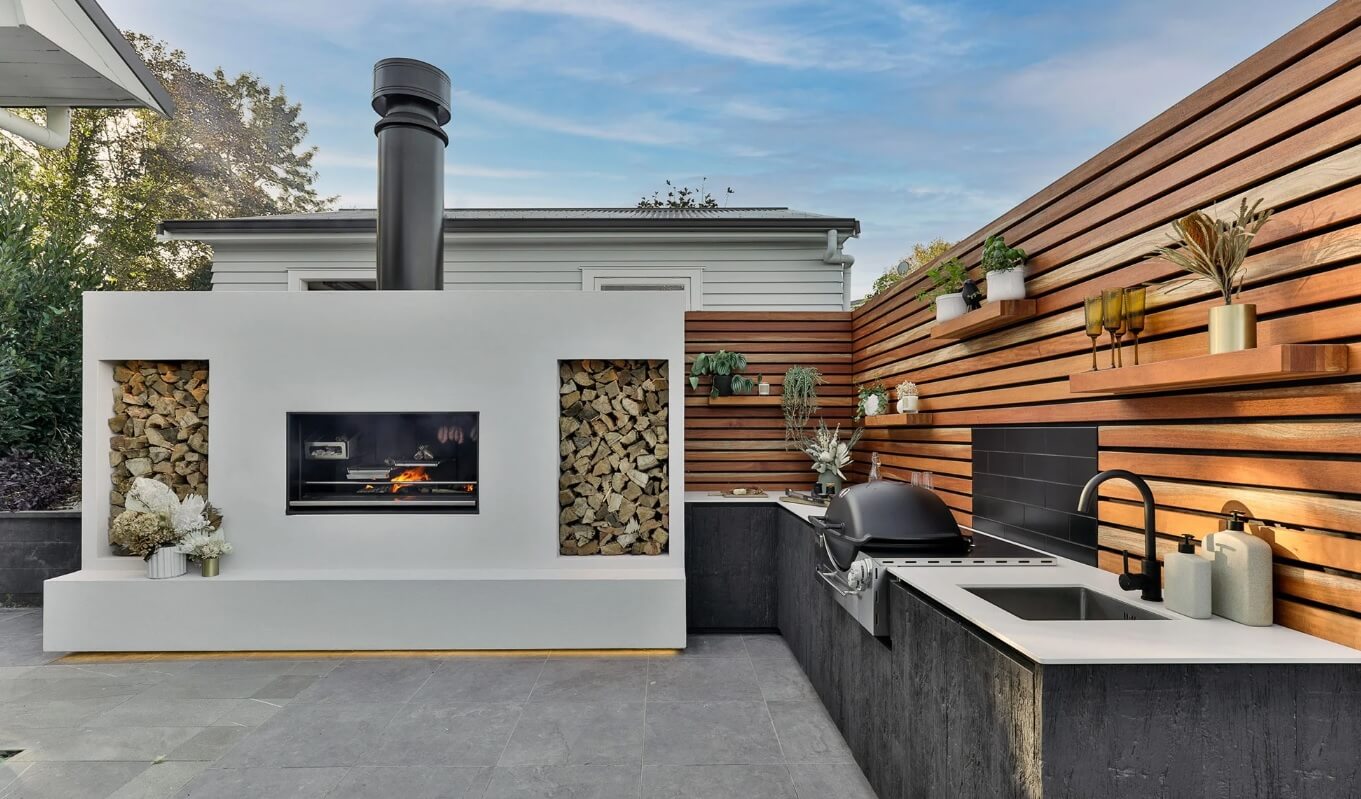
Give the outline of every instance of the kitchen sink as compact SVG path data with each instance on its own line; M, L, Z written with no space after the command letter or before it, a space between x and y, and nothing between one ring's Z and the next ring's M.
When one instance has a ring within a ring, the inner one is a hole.
M1028 620L1168 620L1165 616L1080 586L965 586L965 590L1020 618Z

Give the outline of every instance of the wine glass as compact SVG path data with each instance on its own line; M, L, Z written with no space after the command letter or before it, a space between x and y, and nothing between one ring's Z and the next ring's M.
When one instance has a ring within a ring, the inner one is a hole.
M1124 314L1127 330L1134 338L1134 365L1139 365L1139 335L1145 328L1146 290L1145 286L1136 286L1125 289Z
M1103 298L1099 294L1085 298L1085 309L1086 335L1092 339L1092 360L1093 364L1092 371L1098 370L1097 351L1099 339L1103 331Z
M1119 288L1103 290L1103 324L1106 331L1111 335L1111 368L1117 367L1118 337L1124 335L1124 288Z

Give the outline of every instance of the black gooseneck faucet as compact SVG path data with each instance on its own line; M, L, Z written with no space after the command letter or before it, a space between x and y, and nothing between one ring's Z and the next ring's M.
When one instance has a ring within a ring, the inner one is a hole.
M1155 505L1152 491L1144 479L1129 471L1117 469L1104 471L1091 478L1083 489L1078 504L1078 511L1092 514L1099 485L1110 479L1122 479L1133 485L1139 492L1143 500L1145 527L1145 552L1141 562L1141 574L1130 573L1128 549L1122 552L1124 573L1119 578L1119 586L1125 590L1141 590L1141 598L1147 601L1162 602L1160 566L1156 553Z

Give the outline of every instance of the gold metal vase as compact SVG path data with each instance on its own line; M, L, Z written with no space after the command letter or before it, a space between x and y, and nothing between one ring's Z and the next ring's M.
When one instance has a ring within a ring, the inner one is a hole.
M200 561L201 573L201 577L216 577L219 573L219 558L205 558Z
M1229 304L1212 307L1209 316L1209 331L1210 353L1217 354L1257 348L1256 333L1257 320L1255 304Z

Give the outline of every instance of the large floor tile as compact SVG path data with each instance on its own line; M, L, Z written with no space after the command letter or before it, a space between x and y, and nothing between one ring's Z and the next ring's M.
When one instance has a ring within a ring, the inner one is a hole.
M359 761L367 765L405 765L494 766L509 739L521 712L521 705L498 703L494 704L466 704L447 707L415 704L402 706L378 737L365 739L365 748Z
M766 701L819 701L816 692L803 670L793 658L752 658L752 664L762 696Z
M56 699L0 703L0 726L11 725L22 727L72 727L82 725L127 701L128 697L108 697L64 700Z
M210 769L203 771L176 795L178 799L283 799L319 799L326 796L346 774L346 768L294 768L258 767L234 769Z
M294 702L325 702L348 703L352 702L401 703L410 700L436 670L439 662L432 660L390 659L386 660L344 661L295 697Z
M736 700L758 701L762 698L750 658L680 658L669 660L655 660L649 664L647 697L649 701L707 701Z
M203 762L177 762L167 761L154 764L147 768L112 794L108 799L170 799L174 796L196 776L209 765Z
M483 799L638 799L641 776L639 766L531 766L527 767L504 767L495 769Z
M249 732L249 728L229 726L217 726L202 729L199 733L175 749L170 756L171 761L216 761L233 748Z
M360 766L351 770L334 790L327 795L328 799L480 799L490 776L490 768L433 766L404 767Z
M785 765L711 765L707 766L646 766L643 773L642 799L780 799L796 799L796 794ZM829 793L818 799L843 799L839 793Z
M251 698L278 700L291 700L295 698L319 679L319 675L301 674L287 674L273 677L270 682L254 693Z
M819 702L785 702L777 701L767 703L786 761L790 763L839 763L852 762L853 758L837 728Z
M753 658L776 658L794 661L793 654L780 634L762 634L760 635L744 635L744 642L748 655Z
M105 799L149 766L146 762L45 762L31 764L12 782L0 791L0 798L9 799Z
M734 764L740 765L781 763L782 755L765 704L759 702L650 702L646 711L644 762L649 764L678 765Z
M552 657L546 662L530 697L530 702L589 702L612 701L636 702L644 700L647 660L643 658L622 658Z
M0 732L0 748L16 748L25 750L14 759L25 761L136 761L149 762L158 758L167 757L180 745L198 733L201 728L187 727L119 727L97 728L78 728L16 729ZM11 740L17 740L17 744L11 744Z
M446 705L473 702L523 702L527 700L546 662L545 657L529 658L467 657L443 661L410 701L417 704Z
M268 674L219 675L190 671L154 684L147 689L147 694L162 697L169 700L210 699L238 699L252 696L271 682L275 678Z
M266 766L277 767L299 767L350 766L358 762L361 756L372 747L400 706L389 704L336 704L294 704L284 708L242 740L221 759L220 766L231 768Z
M257 727L270 719L284 706L280 700L268 700L253 698L236 700L232 707L214 722L214 726Z
M742 636L737 634L688 634L686 648L673 655L658 655L656 659L685 658L734 657L746 657L747 653Z
M89 726L188 726L201 727L211 725L235 705L236 699L166 696L155 693L145 693L125 699L89 721Z
M832 796L841 799L879 799L857 765L853 763L846 764L789 764L789 772L799 799L827 799Z
M525 707L499 763L504 766L543 765L639 764L642 760L644 703L536 703Z

